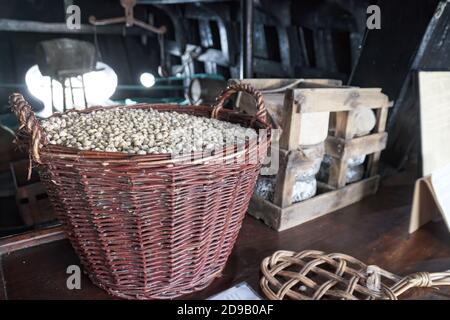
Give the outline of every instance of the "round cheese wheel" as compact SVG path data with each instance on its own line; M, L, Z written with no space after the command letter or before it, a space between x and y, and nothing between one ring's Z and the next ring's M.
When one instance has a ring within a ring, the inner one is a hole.
M328 134L330 112L318 112L316 113L305 113L301 114L300 132L299 143L301 147L309 146L318 144L324 141Z

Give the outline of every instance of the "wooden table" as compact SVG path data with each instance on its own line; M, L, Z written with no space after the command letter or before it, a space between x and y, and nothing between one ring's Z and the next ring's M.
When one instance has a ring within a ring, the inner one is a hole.
M384 182L378 194L334 213L281 233L270 230L261 222L251 217L246 218L236 245L221 277L205 290L183 297L187 299L203 299L244 281L261 294L258 283L259 279L259 265L263 258L280 249L298 251L309 249L315 249L330 252L340 252L352 255L369 264L376 264L399 275L403 275L416 271L442 271L450 269L450 236L443 223L430 223L411 236L407 231L413 188L413 177L397 176ZM113 298L92 284L84 274L81 282L82 290L67 290L66 285L66 267L80 262L67 240L62 238L63 234L57 229L38 233L37 238L22 236L0 241L0 252L4 252L0 257L0 299L108 299ZM443 288L439 291L432 289L419 289L404 298L450 299L450 288ZM30 246L43 241L53 240L49 243ZM28 248L16 250L22 247Z

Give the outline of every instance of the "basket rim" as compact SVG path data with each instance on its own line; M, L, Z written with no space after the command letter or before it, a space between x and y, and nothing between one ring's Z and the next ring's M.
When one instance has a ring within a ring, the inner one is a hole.
M261 92L247 84L242 83L228 86L217 98L215 105L211 107L203 106L182 106L175 104L153 104L119 105L110 107L102 106L95 106L80 110L74 108L61 113L56 113L50 117L60 117L71 112L86 113L114 108L139 109L155 109L159 111L172 111L185 113L227 121L231 123L245 123L244 127L250 127L256 129L266 129L265 139L260 141L261 134L254 139L246 139L244 150L254 152L255 146L258 159L260 159L260 149L266 150L271 143L271 126L267 121L267 112ZM40 153L49 156L59 155L63 158L96 159L107 161L133 161L141 157L148 162L155 161L162 163L173 164L172 153L164 153L143 155L127 154L129 153L85 150L50 144L45 132L31 107L21 94L13 93L9 99L12 110L16 115L20 124L18 135L22 142L28 140L30 157L38 164L42 164ZM233 94L244 92L253 96L256 104L256 113L252 116L233 110L224 110L224 104ZM242 154L238 149L239 145L235 143L229 146L225 145L214 152L206 161L223 158L223 154L231 152L231 156L236 158ZM207 149L197 153L193 152L183 158L187 159L200 156L200 160ZM258 148L261 144L262 148Z
M141 155L119 152L98 151L90 150L82 150L57 144L50 144L47 139L45 130L43 130L41 154L50 158L68 158L92 160L93 161L127 162L131 160L139 162L150 162L154 164L175 163L185 161L190 158L197 159L191 164L202 163L217 159L221 159L236 158L249 151L253 145L260 146L258 129L267 129L266 142L271 140L271 125L258 119L251 123L254 118L252 115L244 114L238 110L224 109L219 110L219 120L232 123L236 123L231 121L220 119L226 117L232 117L250 122L252 126L242 126L245 128L251 128L257 130L257 138L246 140L245 144L239 144L225 145L221 148L215 150L213 154L209 153L207 157L204 157L204 151L192 152L181 157L172 158L173 153L157 153ZM141 103L132 105L93 106L83 109L70 109L64 112L58 112L45 119L40 119L39 121L47 120L51 118L60 117L72 113L91 113L97 111L102 111L118 109L145 110L151 109L161 112L169 112L192 113L193 116L211 118L212 107L204 105L190 105L182 106L175 104L154 104Z

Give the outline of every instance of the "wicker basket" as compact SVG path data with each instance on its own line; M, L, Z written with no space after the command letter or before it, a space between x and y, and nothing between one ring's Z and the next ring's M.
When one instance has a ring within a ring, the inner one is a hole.
M29 105L20 94L14 94L9 98L12 108L19 120L21 126L18 133L18 140L26 142L56 211L65 228L68 237L93 283L115 296L132 299L159 299L172 298L205 288L221 273L238 235L260 168L260 163L247 161L251 154L264 155L270 143L271 131L266 121L266 112L261 94L248 85L233 85L223 92L214 108L203 106L147 105L121 106L117 108L145 109L150 108L165 111L173 111L220 119L256 129L266 129L264 136L246 143L244 147L230 146L205 158L198 154L188 155L195 161L182 161L167 154L137 156L116 152L101 152L85 151L49 144L44 132ZM256 99L258 111L254 117L221 108L230 96L239 91L247 92ZM68 112L91 112L103 107L93 107L85 110Z

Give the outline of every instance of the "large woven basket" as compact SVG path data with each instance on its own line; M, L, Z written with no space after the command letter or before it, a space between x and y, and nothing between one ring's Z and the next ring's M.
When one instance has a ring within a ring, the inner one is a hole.
M44 132L29 105L20 94L14 94L9 98L12 108L19 120L18 140L26 143L43 181L59 218L63 223L69 239L92 282L115 296L132 299L159 299L172 298L205 288L221 273L238 235L260 168L260 162L248 161L251 155L257 154L259 158L266 153L270 143L270 127L266 121L266 112L261 94L249 86L240 84L229 87L223 92L214 108L203 106L151 105L144 104L116 107L123 108L144 109L151 108L164 111L173 111L220 119L256 129L267 129L258 138L240 147L231 145L207 157L195 153L188 156L195 161L181 161L169 154L133 155L116 152L104 152L82 151L67 147L49 144ZM229 96L239 91L243 91L253 95L257 103L257 114L253 116L222 108ZM85 110L68 112L91 112L104 107L93 107Z

